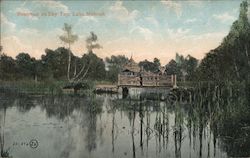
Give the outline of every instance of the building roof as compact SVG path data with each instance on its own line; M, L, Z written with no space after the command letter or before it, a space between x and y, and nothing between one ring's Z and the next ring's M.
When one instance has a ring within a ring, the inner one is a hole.
M128 70L134 72L140 72L140 68L138 64L133 60L132 55L128 63L124 66L123 71Z

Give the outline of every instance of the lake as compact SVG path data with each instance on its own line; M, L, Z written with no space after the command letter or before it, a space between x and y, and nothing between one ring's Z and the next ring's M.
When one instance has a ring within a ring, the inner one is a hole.
M221 158L231 156L246 156L249 152L250 148L249 133L249 124L244 124L245 129L236 133L232 131L237 124L237 120L233 122L222 119L220 114L216 115L210 107L210 114L204 113L198 109L194 108L195 104L187 102L174 102L146 100L138 100L122 99L116 95L92 95L87 97L73 96L21 96L17 97L11 96L0 96L1 154L6 156L17 158L86 158L145 158L182 157L186 158L211 157ZM237 144L237 139L243 136L249 137L244 140L239 141L241 145ZM221 134L221 131L227 131L228 135ZM213 119L218 117L217 121Z

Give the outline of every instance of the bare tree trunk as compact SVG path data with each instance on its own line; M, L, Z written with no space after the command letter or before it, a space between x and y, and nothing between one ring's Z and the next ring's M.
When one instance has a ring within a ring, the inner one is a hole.
M37 83L38 79L37 74L35 74L35 83Z
M67 77L69 82L71 82L70 75L71 61L71 55L70 44L69 42L68 55L69 53L68 64ZM68 36L69 38L69 33Z
M240 77L238 67L237 67L235 59L234 60L234 66L236 73L236 74L239 80Z
M76 76L76 59L75 61L75 67L74 72L74 76Z
M88 67L84 74L83 75L78 81L82 80L87 74L89 70L90 66L90 62L88 66Z
M245 49L246 51L245 52L247 59L248 66L250 66L250 62L249 57L247 46L245 44Z
M78 74L74 76L73 80L76 80L80 75L81 73L82 75L83 70L84 70L86 65L84 64L82 68L78 73Z
M89 63L87 68L83 75L81 77L81 75L83 72L86 66L85 63L79 72L77 74L76 67L76 63L75 61L75 66L74 73L72 78L70 77L71 61L71 54L70 45L69 43L69 47L68 49L69 53L68 64L67 77L69 82L76 82L74 81L78 82L82 80L87 74L89 70L90 66L90 63Z

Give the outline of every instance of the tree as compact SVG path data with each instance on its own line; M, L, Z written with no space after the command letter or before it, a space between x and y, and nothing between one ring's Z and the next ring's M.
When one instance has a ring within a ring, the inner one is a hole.
M58 79L67 79L67 75L65 75L65 72L67 72L68 53L68 49L67 49L63 47L60 47L55 50L47 49L45 49L45 55L42 55L41 60L42 63L44 67L47 71L48 78L51 75L53 78Z
M91 51L88 53L83 55L82 59L84 63L88 63L89 67L88 73L86 74L86 78L94 80L104 80L105 78L106 73L105 69L105 65L104 61Z
M248 12L248 1L243 1L240 6L240 13L238 18L232 25L228 35L224 38L222 43L216 48L208 53L206 57L202 61L199 67L200 77L201 78L209 80L211 79L211 75L213 80L229 81L241 81L250 79L250 57L249 53L250 45L250 27L249 20L247 16ZM203 72L209 72L212 71L210 75Z
M98 39L97 35L93 32L90 32L90 36L86 39L86 48L88 49L88 53L92 52L93 49L99 49L103 47L99 44L97 43L96 43Z
M140 62L139 61L139 65L141 68L142 66L144 70L148 71L155 72L159 69L158 65L153 62L147 61L149 60L145 60Z
M208 53L204 59L202 60L197 72L198 74L198 79L201 80L205 80L212 81L216 80L219 76L218 69L217 65L218 65L217 55L216 54L211 52L212 53Z
M0 55L1 57L2 53L3 48L0 44Z
M112 55L109 59L108 57L105 59L108 66L108 68L106 76L107 79L113 82L117 82L118 78L117 77L120 71L121 72L123 67L127 62L128 64L129 59L123 55L120 55L116 56Z
M16 63L17 69L19 73L20 77L25 78L31 78L35 79L36 73L36 60L35 58L31 58L29 54L27 53L19 53L16 57Z
M4 54L3 53L0 57L0 80L11 80L15 79L16 68L15 60L11 57L8 56Z
M185 81L186 79L190 81L191 80L194 78L195 73L198 66L198 60L190 55L188 55L185 57L182 55L178 55L180 54L176 53L176 57L175 60L171 60L166 66L166 73L169 75L177 75L178 80L182 79L183 80Z
M178 68L178 65L176 61L172 59L166 66L166 70L165 70L167 75L177 75L177 77L178 79L181 75L181 71L179 66Z
M182 64L182 68L186 73L185 79L186 78L188 80L192 80L194 75L195 75L195 72L198 66L198 60L190 55L188 55L185 59L183 66Z
M71 68L72 60L72 55L74 58L74 54L72 53L70 48L72 44L78 40L78 36L72 33L72 26L66 23L65 22L63 29L65 31L64 35L59 36L60 40L67 44L68 44L68 59L67 74L67 78L69 82L78 82L84 79L88 72L90 67L90 61L86 67L86 63L84 63L83 62L82 67L77 73L77 62L79 62L79 60L75 59L75 68L72 74L72 70ZM90 36L86 38L86 47L88 51L88 53L92 52L93 49L98 49L103 48L97 42L98 39L96 34L93 33L95 32L90 32Z
M154 58L153 63L159 68L161 65L160 60L158 58Z
M84 64L83 65L81 69L78 73L75 73L74 78L72 80L76 82L78 82L84 79L86 76L91 66L91 62L92 64L96 61L92 61L91 59L93 58L89 58L90 60L84 60L84 56L83 54L82 60ZM88 53L86 54L91 55L95 54L93 53L93 49L99 49L103 47L101 45L97 43L98 39L96 34L94 32L90 32L90 37L89 35L86 39L86 48L88 49ZM86 69L86 63L88 64ZM103 68L105 68L105 64L103 67ZM104 69L104 73L105 71L105 69ZM86 62L87 61L89 62Z
M185 61L185 59L183 55L178 55L180 54L176 53L175 61L179 66L183 65L183 64Z
M67 75L68 81L71 81L70 73L71 65L71 48L70 50L71 44L72 44L78 40L78 36L73 34L72 31L72 26L66 23L65 22L63 29L63 31L65 31L64 35L59 36L60 40L67 44L68 44L68 62Z

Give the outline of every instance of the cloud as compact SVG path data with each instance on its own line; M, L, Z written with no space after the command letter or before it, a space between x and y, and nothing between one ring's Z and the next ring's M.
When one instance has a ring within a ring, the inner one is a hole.
M12 22L9 21L6 16L2 13L1 14L1 27L9 30L14 30L16 26L16 24Z
M62 29L58 28L48 31L38 30L34 28L24 28L15 33L15 35L10 35L2 36L1 41L2 46L3 44L4 52L7 54L13 57L15 57L18 53L23 52L29 53L32 57L40 58L43 53L45 48L55 49L60 46L63 46L58 37L63 33Z
M226 12L222 14L214 14L213 17L214 18L224 23L227 22L231 22L237 18L231 15L227 12Z
M43 0L45 1L34 1L33 3L37 4L42 7L54 10L56 9L66 13L69 13L70 12L68 6L64 5L62 2L58 1L52 1L54 0L49 1Z
M219 46L223 39L227 34L227 31L223 31L225 32L209 32L201 34L195 35L190 35L186 37L186 41L188 41L188 46L184 47L186 48L186 52L190 54L194 55L200 58L202 58L203 57L205 53L209 52L210 50ZM200 44L197 44L198 43Z
M93 16L83 16L80 18L79 19L76 25L78 25L82 23L96 22L94 23L98 22L97 18Z
M28 38L27 36L35 36L40 35L39 32L39 30L32 28L23 28L25 29L21 29L19 32L20 34L26 36Z
M29 9L21 7L17 8L14 10L17 12L21 12L30 13L31 11Z
M185 29L181 28L175 29L168 28L167 30L167 34L169 38L177 41L181 39L184 39L190 31L190 29Z
M13 57L15 57L18 53L23 52L30 53L30 55L34 51L30 52L32 47L29 45L24 44L17 36L6 36L8 37L3 37L2 39L2 43L4 50L4 52Z
M194 40L202 40L207 41L209 39L213 39L211 38L216 39L220 39L222 42L222 40L227 34L227 32L208 32L203 34L191 36L189 37L193 37Z
M158 25L159 27L159 24L157 20L155 18L151 17L146 17L145 20L151 24L157 27Z
M188 19L183 22L186 24L188 24L196 22L198 20L195 18L190 18L192 19Z
M199 7L201 7L203 3L202 2L202 1L195 0L197 1L191 0L189 0L187 1L190 6Z
M110 13L111 17L112 17L124 23L135 19L139 16L139 12L138 10L134 10L131 12L130 13L124 5L123 7L123 2L121 1L116 1L114 5L110 7L110 11L111 11Z
M163 3L161 4L163 4L169 9L175 12L178 17L180 17L182 14L182 7L181 3L175 1L165 0L160 1Z
M199 1L189 0L183 1L167 0L161 0L161 3L168 9L175 12L178 17L180 17L182 14L182 6L184 5L188 5L192 7L197 7L195 8L201 7L203 3L201 2L203 1Z
M152 40L153 34L153 33L150 29L139 26L137 26L135 27L130 30L130 34L139 34L144 37L145 40Z

